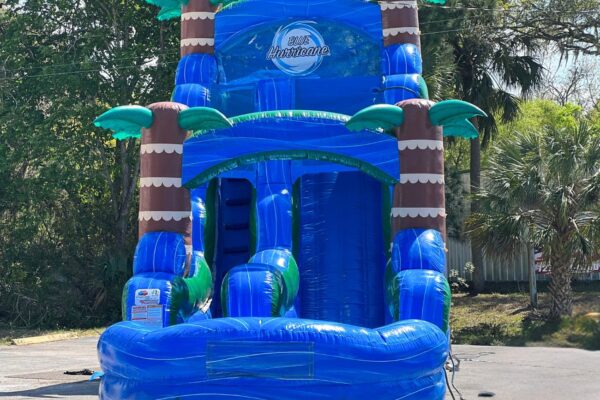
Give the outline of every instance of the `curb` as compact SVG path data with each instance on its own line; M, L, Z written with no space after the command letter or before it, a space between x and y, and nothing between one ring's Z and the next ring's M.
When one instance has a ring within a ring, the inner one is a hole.
M75 332L67 332L63 333L58 333L38 336L22 338L12 339L12 344L18 346L38 344L64 340L87 336L85 335L80 335Z

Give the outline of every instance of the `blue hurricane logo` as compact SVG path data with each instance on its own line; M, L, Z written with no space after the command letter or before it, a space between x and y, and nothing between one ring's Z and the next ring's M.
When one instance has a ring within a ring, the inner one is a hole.
M302 21L293 23L279 29L275 35L272 45L267 55L267 60L271 60L279 69L287 74L295 76L306 76L317 70L325 58L331 55L331 49L326 45L322 36L314 27L310 25L315 23L308 21Z

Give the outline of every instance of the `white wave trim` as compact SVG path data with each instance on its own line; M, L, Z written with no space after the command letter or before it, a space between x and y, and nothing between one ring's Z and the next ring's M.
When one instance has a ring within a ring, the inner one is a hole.
M199 20L197 19L204 20L208 19L210 20L214 20L215 16L215 12L186 12L188 13L184 13L180 16L182 21L195 20Z
M404 218L408 217L413 218L421 217L426 218L446 217L446 212L445 208L403 208L394 207L392 210L392 217L397 218Z
M400 151L407 150L413 150L417 149L422 150L443 150L444 148L443 141L431 140L402 140L398 142L398 147Z
M414 184L418 183L425 184L429 183L434 184L445 184L445 178L443 174L429 174L423 173L421 174L401 174L400 181L401 184L405 184L409 183Z
M412 35L417 35L421 34L419 28L415 27L399 27L397 28L388 28L383 30L383 33L384 37L395 36L404 33Z
M161 187L172 188L170 187L181 188L182 186L182 182L181 178L152 177L146 177L144 178L140 178L140 187L144 188L147 187L157 187L155 188Z
M168 144L154 143L152 144L146 144L141 146L141 154L162 153L173 154L171 153L183 154L183 145L179 144Z
M158 221L179 221L190 218L190 211L144 211L139 213L138 218L139 221L151 221L149 220Z
M411 0L413 1L407 0L409 1L404 1L390 2L384 1L380 2L380 7L382 11L384 11L405 8L412 8L416 9L417 7L417 1L415 0Z
M181 47L194 46L214 46L214 38L188 38L186 39L182 39L181 42Z

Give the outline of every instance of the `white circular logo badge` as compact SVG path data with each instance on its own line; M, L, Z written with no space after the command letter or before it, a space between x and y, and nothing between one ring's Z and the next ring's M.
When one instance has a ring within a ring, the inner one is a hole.
M307 20L290 24L284 27L280 27L275 36L271 47L267 55L267 60L271 60L279 69L289 75L298 76L305 76L310 74L316 70L321 64L325 57L331 56L331 50L326 44L320 33Z

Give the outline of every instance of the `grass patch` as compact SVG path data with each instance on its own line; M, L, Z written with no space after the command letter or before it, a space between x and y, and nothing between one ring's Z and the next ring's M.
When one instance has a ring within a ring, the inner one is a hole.
M4 325L0 325L0 345L11 345L13 339L38 336L59 333L72 333L80 337L93 336L101 334L106 328L80 329L64 329L44 330L32 329L14 328Z
M454 294L451 321L453 343L462 344L485 345L530 346L571 347L593 350L600 350L600 317L587 315L591 313L600 313L600 292L575 291L573 317L555 321L547 321L543 317L547 312L545 305L549 304L549 294L541 293L539 299L540 309L534 311L528 308L529 298L527 293L482 294L474 297L463 294Z

